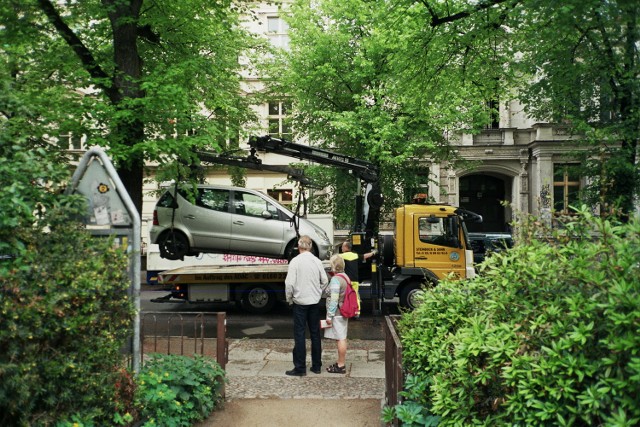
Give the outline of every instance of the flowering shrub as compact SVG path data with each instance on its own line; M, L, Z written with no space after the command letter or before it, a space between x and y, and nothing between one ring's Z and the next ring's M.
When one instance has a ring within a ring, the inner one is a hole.
M138 389L136 393L136 402L140 409L140 414L145 426L159 425L170 426L188 426L207 417L221 400L221 392L224 381L224 372L216 362L203 356L196 355L192 358L184 356L154 354L151 360L146 361L137 379Z
M560 230L549 233L536 227L521 223L522 234L516 248L490 256L482 267L480 276L467 282L442 282L435 288L424 292L422 303L415 311L404 314L399 324L405 368L411 376L405 394L410 399L399 407L385 410L385 417L398 416L407 425L422 425L435 422L444 425L537 426L640 425L640 335L637 330L640 312L640 222L618 224L593 217L584 210Z

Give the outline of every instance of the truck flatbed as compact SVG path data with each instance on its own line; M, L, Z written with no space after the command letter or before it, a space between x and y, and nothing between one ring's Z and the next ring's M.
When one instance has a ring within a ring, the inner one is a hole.
M186 266L164 271L158 274L158 283L172 288L171 293L163 297L153 299L152 302L165 303L187 302L192 303L229 302L238 301L245 310L255 313L265 313L271 310L278 300L285 301L285 281L288 270L288 264L261 264L259 265L208 265ZM328 271L330 265L329 261L323 261L323 267Z
M278 264L274 265L240 265L190 266L169 270L159 273L158 278L158 282L165 285L188 284L243 283L261 283L284 282L288 269L288 264Z

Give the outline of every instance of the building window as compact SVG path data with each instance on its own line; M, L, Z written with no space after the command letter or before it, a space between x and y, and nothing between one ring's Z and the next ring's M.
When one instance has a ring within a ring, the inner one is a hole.
M267 17L267 35L273 47L284 49L288 49L289 47L288 23L280 17L275 16L273 17Z
M286 139L292 140L292 132L290 122L290 118L287 116L290 109L290 103L281 101L268 102L268 131L269 135Z
M579 165L573 164L554 164L553 202L554 211L558 214L570 214L570 206L577 206L579 199L580 184Z
M82 135L68 134L60 135L60 138L63 143L68 141L68 150L77 151L86 149L85 148L83 143L83 139Z
M489 118L489 123L485 124L485 129L499 129L500 125L499 120L500 120L499 107L499 102L496 98L486 102L486 108L488 112Z
M273 189L267 191L268 195L277 201L283 206L291 210L292 210L293 206L293 191L290 189L279 189L277 190Z

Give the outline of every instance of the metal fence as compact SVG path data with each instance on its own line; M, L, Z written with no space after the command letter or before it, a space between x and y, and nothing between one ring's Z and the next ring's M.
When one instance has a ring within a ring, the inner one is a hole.
M226 312L201 313L179 312L175 313L157 312L145 312L142 317L140 338L141 342L140 349L142 364L144 364L145 354L156 353L176 354L189 356L197 354L214 358L223 370L228 362L228 342L226 334ZM224 383L222 383L222 395L224 398Z
M404 380L404 375L402 365L402 345L396 330L396 325L400 316L398 315L385 316L384 330L385 332L385 404L391 407L402 402L399 393L403 390ZM394 419L393 425L398 427L398 420Z

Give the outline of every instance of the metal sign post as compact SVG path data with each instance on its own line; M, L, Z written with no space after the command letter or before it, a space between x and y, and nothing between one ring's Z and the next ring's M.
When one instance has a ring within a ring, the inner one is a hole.
M132 354L132 368L137 374L140 369L140 287L141 262L140 258L141 234L141 223L140 216L110 160L102 149L95 147L86 152L73 175L71 185L66 189L67 194L80 193L88 200L88 210L84 219L84 223L91 234L97 236L115 236L117 244L126 247L129 255L129 263L128 270L130 279L129 296L134 303L135 308L133 337L130 346Z

